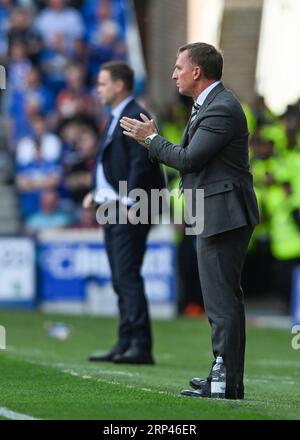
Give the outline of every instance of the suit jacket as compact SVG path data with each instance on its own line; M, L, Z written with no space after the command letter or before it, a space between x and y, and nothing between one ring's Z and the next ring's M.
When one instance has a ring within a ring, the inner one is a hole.
M246 119L241 106L235 96L220 83L209 94L206 98L191 126L185 129L180 145L172 144L162 137L157 135L152 141L149 150L149 159L158 161L180 170L183 180L183 189L192 189L195 203L195 189L204 189L204 229L201 237L208 237L219 233L249 225L253 226L259 222L259 216L256 198L253 187L253 179L250 172L248 152L248 132Z
M139 145L136 141L124 135L123 130L118 122L112 135L109 139L105 139L105 132L103 136L105 141L100 143L99 149L94 170L93 189L95 189L96 183L96 178L97 162L102 161L104 174L107 180L118 194L119 188L119 181L127 181L128 194L132 189L140 188L146 191L149 197L152 188L160 189L165 187L165 179L158 163L152 163L149 159L147 150ZM148 114L134 99L127 104L120 117L126 116L131 118L140 119L140 112Z

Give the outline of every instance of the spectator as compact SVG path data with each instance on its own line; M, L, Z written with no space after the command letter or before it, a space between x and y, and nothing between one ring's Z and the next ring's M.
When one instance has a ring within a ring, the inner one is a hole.
M119 39L119 26L115 21L111 20L105 20L100 27L95 29L95 34L92 41L89 46L89 74L91 75L92 81L96 76L100 66L106 62L112 60L121 60L125 61L127 57L126 45Z
M43 48L43 42L40 34L32 28L32 23L31 14L29 10L25 8L15 8L12 13L11 18L10 28L7 34L8 42L10 46L14 41L21 41L26 45L29 58L33 64L37 65L39 61L40 54Z
M36 153L36 142L38 141L40 145L40 154L42 159L48 161L55 161L59 162L62 154L62 143L58 136L48 131L45 117L40 114L33 116L32 120L33 136L28 136L22 139L17 146L16 153L16 161L17 165L23 166L28 164L33 161Z
M40 12L35 19L35 28L40 32L47 47L51 46L51 40L54 34L61 33L65 35L67 42L67 46L69 50L74 50L75 44L77 39L82 39L84 36L84 25L80 14L76 9L66 6L66 0L47 0L48 7Z
M269 226L271 242L271 250L274 260L272 277L273 283L273 291L277 293L279 299L282 303L285 312L289 311L293 269L300 263L300 206L298 197L295 195L289 182L284 182L281 187L273 188L273 194L268 194L266 201L269 217Z
M94 36L99 35L99 31L101 24L108 20L113 20L118 26L119 33L118 34L120 40L123 41L125 40L125 18L123 9L120 5L119 0L88 0L84 2L82 10L87 30L87 38L88 44L95 44Z
M40 196L42 192L47 189L57 189L61 182L62 171L61 166L58 160L47 160L42 157L41 150L41 145L38 138L35 142L34 158L30 161L24 164L17 164L16 183L20 197L20 204L21 214L25 217L39 210L40 206Z
M43 231L47 229L51 229L64 228L71 225L73 221L71 215L63 211L59 207L59 200L58 193L53 190L44 190L41 195L41 207L40 211L32 214L25 222L25 230L29 233L37 233Z
M95 209L93 208L81 208L79 211L79 216L78 223L73 226L77 229L99 229L100 227L96 220Z
M66 49L66 36L62 33L56 33L51 40L49 47L44 51L41 57L41 69L43 73L44 80L46 85L54 91L55 95L62 89L66 86L66 72L68 64L72 61L72 56Z
M81 130L82 126L75 118L74 120L70 119L70 120L65 121L59 126L58 131L60 137L63 143L63 153L62 162L64 167L68 168L79 160L79 151L77 148L77 141L80 135Z
M257 127L258 128L265 125L271 124L275 122L277 118L275 114L267 107L264 97L260 95L256 95L255 103L253 107L253 111L256 119Z
M6 59L8 50L8 43L7 38L6 36L10 26L10 19L11 11L12 13L14 7L14 3L13 0L2 0L0 6L0 56L1 64L5 64Z
M40 113L44 114L49 119L54 111L54 102L52 94L49 89L42 84L39 71L36 67L31 67L24 82L24 90L12 88L7 95L5 111L8 117L6 123L6 128L10 146L14 151L17 144L24 136L32 135L32 129L31 120L33 116Z
M77 204L81 204L82 201L86 193L90 191L92 186L92 172L96 153L97 143L97 136L92 130L86 130L79 136L77 147L79 154L77 158L77 161L70 166L66 168L66 187L73 201Z
M17 40L12 42L10 46L9 51L10 60L8 64L8 79L9 85L12 90L24 90L26 86L26 79L31 67L31 63L28 57L27 49L25 43L22 41Z
M77 116L84 115L84 116L89 115L93 116L95 112L95 107L92 95L88 90L85 84L84 71L81 65L73 64L68 67L67 74L67 86L59 94L57 98L57 110L58 114L61 119L73 118Z
M51 113L55 111L55 104L53 95L51 91L46 87L42 83L40 71L36 68L32 67L28 73L26 82L25 101L25 109L29 117L30 117L39 112L50 116Z

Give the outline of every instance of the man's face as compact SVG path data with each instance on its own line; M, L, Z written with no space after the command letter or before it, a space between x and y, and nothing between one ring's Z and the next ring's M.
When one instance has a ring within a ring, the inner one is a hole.
M110 72L106 70L102 70L99 74L98 79L98 86L97 90L102 104L105 105L111 106L116 102L117 98L117 94L119 89L118 85L118 81L114 81L112 80Z
M195 85L195 66L192 65L190 60L188 56L188 50L185 50L178 55L172 77L173 80L176 81L176 85L178 88L180 94L187 96L193 96L193 92Z
M51 8L56 10L60 10L64 9L65 5L65 0L48 0L48 3Z

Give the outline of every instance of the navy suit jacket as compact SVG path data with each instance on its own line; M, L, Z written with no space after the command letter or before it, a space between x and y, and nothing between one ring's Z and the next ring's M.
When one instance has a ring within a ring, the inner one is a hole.
M107 180L118 194L120 181L127 181L128 194L131 190L139 188L145 190L149 196L152 188L160 189L165 187L166 183L160 165L149 160L147 149L138 144L135 140L129 138L123 134L123 130L118 122L114 131L110 139L105 139L100 144L94 169L93 190L96 186L96 175L98 161L102 162L104 174ZM140 113L148 114L134 99L127 104L122 113L121 118L124 116L140 120Z

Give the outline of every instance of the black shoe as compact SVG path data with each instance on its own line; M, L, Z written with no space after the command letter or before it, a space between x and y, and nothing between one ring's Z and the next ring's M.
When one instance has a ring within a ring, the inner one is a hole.
M88 360L94 362L112 362L114 358L116 355L120 355L124 353L126 351L127 347L122 348L117 346L115 346L109 351L105 353L100 354L96 354L89 356Z
M243 384L241 384L237 386L236 390L228 389L226 389L226 393L225 397L229 399L238 399L243 400L244 398L244 388ZM193 378L189 383L191 387L197 390L201 389L205 390L206 393L209 388L209 393L210 391L210 381L203 379L197 378Z
M195 389L196 390L204 390L210 394L210 389L211 389L210 385L210 381L209 381L205 379L196 378L192 378L189 383L191 387Z
M154 360L152 356L149 352L145 352L141 350L136 347L132 347L123 353L117 354L113 357L113 361L114 363L123 364L143 364L152 365L154 364Z
M183 396L193 397L200 398L209 398L211 397L210 390L209 391L202 389L196 389L194 390L183 390L179 393Z

